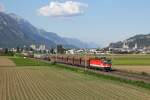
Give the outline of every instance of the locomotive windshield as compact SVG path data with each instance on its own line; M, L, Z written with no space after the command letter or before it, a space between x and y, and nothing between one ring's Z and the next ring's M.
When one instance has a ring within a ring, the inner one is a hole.
M107 64L112 64L111 60L107 60Z
M104 63L107 64L112 64L111 60L104 60Z
M102 61L106 64L112 64L111 60L106 58L107 57L102 57L99 59L104 60Z

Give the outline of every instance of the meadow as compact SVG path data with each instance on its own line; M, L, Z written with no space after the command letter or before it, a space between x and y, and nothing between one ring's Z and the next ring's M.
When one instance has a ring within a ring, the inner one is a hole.
M14 63L18 66L49 66L49 63L42 62L42 61L29 58L19 57L9 57L9 59L10 59L14 62L16 62Z
M117 65L124 65L137 66L135 65L139 66L141 65L142 66L150 66L150 55L142 55L136 54L138 55L134 54L136 55L129 54L131 55L117 55L105 56L112 59L112 63L114 66Z

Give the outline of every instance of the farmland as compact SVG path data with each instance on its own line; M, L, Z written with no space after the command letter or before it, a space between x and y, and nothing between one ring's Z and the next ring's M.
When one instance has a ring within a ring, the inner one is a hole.
M0 85L1 95L1 100L46 100L50 99L61 100L92 100L99 100L97 99L110 100L115 99L128 100L132 99L133 100L148 100L150 97L149 95L150 91L140 88L132 86L125 84L118 83L111 81L110 81L103 79L99 80L95 78L88 76L81 75L63 70L58 70L54 68L37 68L33 67L32 69L28 68L4 68L0 70L1 76L2 76L0 80L4 82Z
M141 87L135 86L121 82L117 81L110 80L103 78L95 77L91 75L87 74L75 73L77 72L67 70L67 69L55 67L56 65L43 66L39 65L35 66L29 66L30 64L33 65L32 63L29 64L29 62L34 62L28 59L28 67L24 66L21 67L16 63L16 67L0 67L0 100L52 100L101 100L99 99L106 100L118 100L116 99L123 100L149 100L150 98L150 91L147 89ZM27 62L21 62L22 65ZM13 60L14 62L18 61L18 57L17 60Z
M113 68L124 70L128 71L137 72L143 72L150 73L150 55L144 55L134 54L136 55L131 54L129 55L110 55L105 57L107 57L111 59L112 59Z
M0 65L1 67L8 66L15 66L15 63L12 61L7 58L9 57L0 56Z

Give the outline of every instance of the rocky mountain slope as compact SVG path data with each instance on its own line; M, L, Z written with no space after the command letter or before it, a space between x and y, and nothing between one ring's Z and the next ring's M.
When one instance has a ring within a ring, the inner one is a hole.
M78 42L78 39L71 39L71 38L69 39L73 41L72 42L68 41L68 38L64 38L57 35L56 33L50 32L44 31L46 30L39 29L35 27L26 20L14 14L8 14L1 12L0 13L0 47L7 48L5 47L10 48L19 46L21 47L25 45L28 46L32 44L41 45L39 44L44 44L48 47L55 47L57 43L58 44L61 44L68 48L90 48L91 44L86 43L82 42L83 41Z

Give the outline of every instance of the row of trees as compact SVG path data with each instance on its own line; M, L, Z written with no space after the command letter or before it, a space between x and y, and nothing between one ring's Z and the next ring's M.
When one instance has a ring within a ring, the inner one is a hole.
M47 51L46 50L40 51L42 50L38 51L35 51L31 48L30 47L28 48L29 47L24 48L20 48L19 45L16 49L16 52L13 52L14 51L7 49L9 48L6 48L0 51L0 55L8 55L13 56L14 54L15 53L20 53L24 50L25 51L32 51L38 53L47 53L56 54L56 53L60 54L64 54L66 50L65 49L63 46L64 45L57 45L56 48L52 48Z
M9 51L8 48L4 48L6 49L0 51L0 55L3 56L13 56L14 54L14 52L13 51Z
M51 48L49 53L54 54L58 53L59 54L64 54L66 50L63 46L64 45L57 45L56 50L56 52L54 48Z

